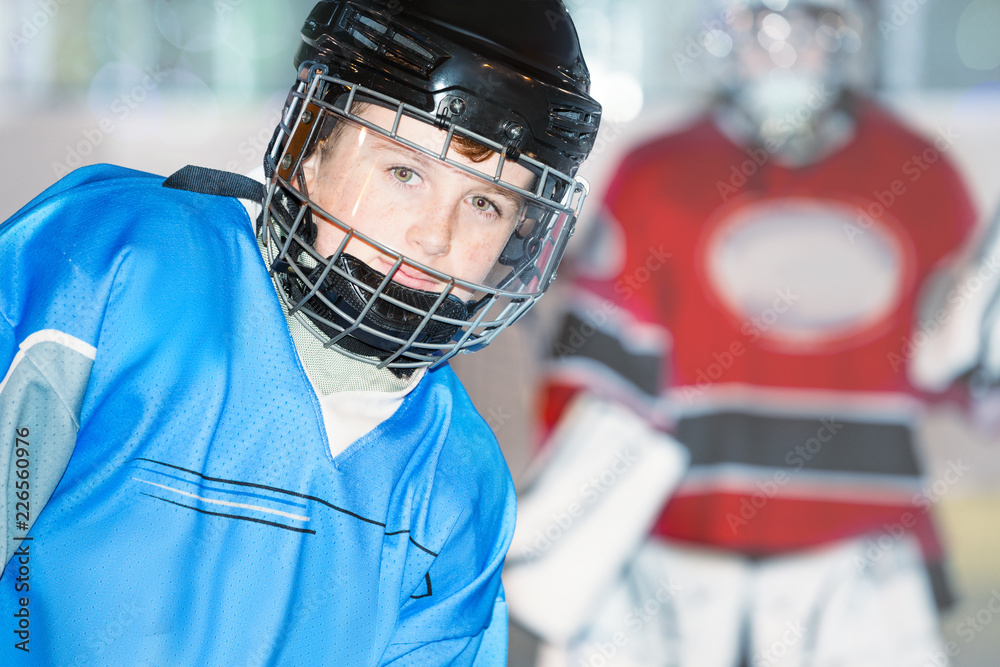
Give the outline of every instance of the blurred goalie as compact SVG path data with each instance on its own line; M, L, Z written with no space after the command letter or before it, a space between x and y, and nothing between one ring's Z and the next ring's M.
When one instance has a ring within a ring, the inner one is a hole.
M581 418L580 403L594 396L625 407L654 434L668 433L683 445L687 471L664 468L650 487L622 480L563 529L555 519L566 509L543 510L540 523L528 524L546 485L529 486L521 496L518 528L533 558L511 559L505 572L511 615L542 637L539 665L733 667L739 665L909 667L946 664L936 611L950 602L940 543L934 528L915 436L927 393L909 379L906 350L925 288L968 240L976 215L962 180L946 158L953 136L920 137L864 94L871 77L865 29L874 24L862 4L849 0L744 0L725 3L706 25L704 40L719 88L713 104L685 128L648 141L625 156L604 195L603 208L577 263L575 292L555 345L544 394L544 419L553 451L549 475L569 485L562 509L579 497L589 476L575 477L564 453L568 433L582 432L576 454L588 461L593 438L608 448L636 438L630 426L611 436ZM615 505L590 542L577 535L604 502ZM551 544L538 554L526 538L545 534L546 520L553 527ZM967 366L997 354L967 353ZM576 539L586 546L558 559ZM980 363L977 378L997 367Z

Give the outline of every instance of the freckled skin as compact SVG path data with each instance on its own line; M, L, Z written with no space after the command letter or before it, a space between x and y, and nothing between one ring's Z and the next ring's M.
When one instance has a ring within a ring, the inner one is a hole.
M493 185L355 126L348 126L322 151L315 152L303 166L307 189L320 207L347 225L415 261L462 280L481 284L495 263L520 218L520 206ZM411 118L404 118L398 134L422 146L440 152L446 132ZM377 249L355 238L344 251L386 274L394 261ZM405 264L392 278L405 286L428 291L443 291L445 283ZM340 228L319 218L316 250L327 258L335 252L345 235ZM529 189L534 175L519 165L506 163L503 179ZM359 115L383 127L391 126L395 112L373 105ZM448 157L477 170L494 173L498 157L494 154L479 164L453 150ZM468 300L472 291L459 288L454 294Z

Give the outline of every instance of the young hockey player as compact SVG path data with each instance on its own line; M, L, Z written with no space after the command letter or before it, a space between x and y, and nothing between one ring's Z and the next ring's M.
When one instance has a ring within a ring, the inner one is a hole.
M446 363L449 356L485 346L541 297L555 273L586 189L574 174L594 143L599 115L573 25L562 2L326 0L316 5L303 26L296 81L265 160L266 184L238 175L188 166L168 179L105 165L78 170L45 191L0 227L0 366L0 464L6 472L4 558L0 606L9 622L0 652L2 664L243 665L505 665L507 616L499 575L513 528L514 492L499 447Z

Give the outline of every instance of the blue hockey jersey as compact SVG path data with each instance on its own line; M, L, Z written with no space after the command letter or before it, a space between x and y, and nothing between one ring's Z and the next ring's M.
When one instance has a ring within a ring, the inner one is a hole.
M514 487L494 437L447 365L426 374L391 417L332 458L318 402L298 358L244 207L236 199L165 189L161 178L116 167L98 166L75 171L35 199L0 228L0 475L7 471L5 527L7 565L0 580L0 664L77 665L504 665L507 621L499 575L514 522Z

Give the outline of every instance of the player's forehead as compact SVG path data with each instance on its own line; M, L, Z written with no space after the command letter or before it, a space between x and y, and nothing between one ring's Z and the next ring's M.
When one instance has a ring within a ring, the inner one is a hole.
M490 176L495 175L500 159L500 154L485 147L471 158L469 154L470 142L461 143L453 138L449 144L448 132L415 118L403 116L399 119L398 136L426 149L435 155L446 155L448 159ZM358 138L359 148L407 157L428 168L443 166L431 156L409 148L375 132L367 132L362 128ZM510 183L524 189L530 189L534 176L530 170L512 161L505 161L500 176L502 181ZM396 119L395 110L371 104L363 107L356 115L382 128L391 129ZM448 169L447 173L453 174L455 178L475 178L456 169Z

